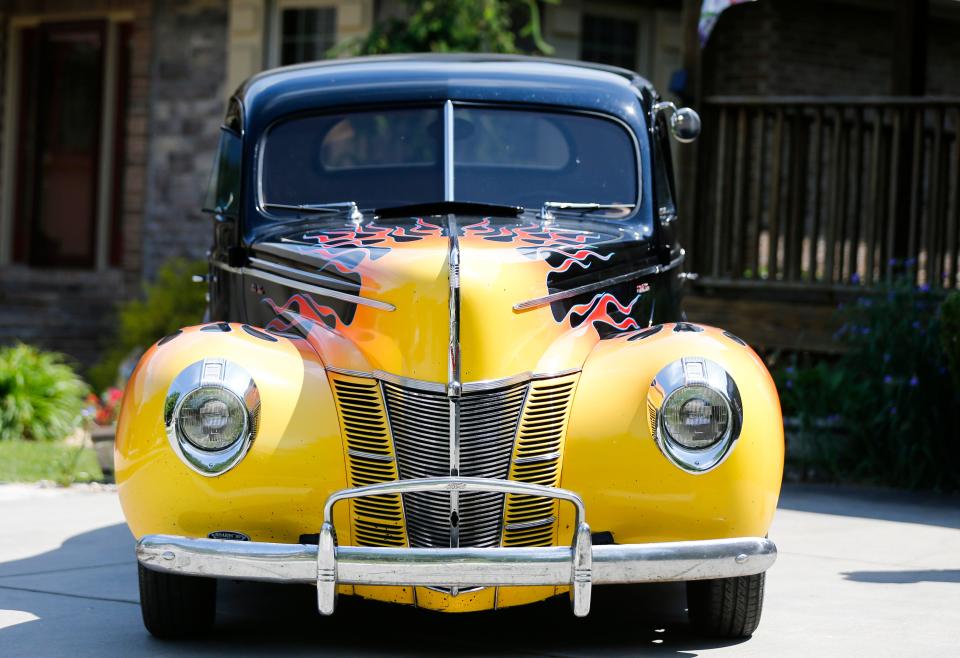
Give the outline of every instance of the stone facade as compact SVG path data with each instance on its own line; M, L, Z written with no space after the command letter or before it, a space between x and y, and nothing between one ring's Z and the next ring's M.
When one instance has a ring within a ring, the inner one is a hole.
M157 16L154 25L154 38L157 44L176 45L157 49L154 56L150 132L150 147L144 231L142 235L144 276L151 279L165 260L178 256L200 258L205 255L211 236L210 219L200 211L225 109L227 10L227 0L170 0Z

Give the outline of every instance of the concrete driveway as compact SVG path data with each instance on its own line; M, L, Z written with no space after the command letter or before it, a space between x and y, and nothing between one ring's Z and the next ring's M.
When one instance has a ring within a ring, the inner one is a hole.
M960 505L957 500L803 487L786 487L771 535L779 544L781 556L769 575L764 619L753 639L740 643L720 643L692 635L685 624L683 587L597 588L590 618L574 619L563 599L525 608L462 616L441 615L343 598L334 618L320 618L314 611L314 594L310 588L228 583L220 589L218 626L213 636L201 642L176 644L154 641L141 627L132 539L123 521L115 493L85 489L48 490L16 485L0 486L0 657L39 656L294 655L632 656L637 654L771 656L864 656L957 655L960 644Z

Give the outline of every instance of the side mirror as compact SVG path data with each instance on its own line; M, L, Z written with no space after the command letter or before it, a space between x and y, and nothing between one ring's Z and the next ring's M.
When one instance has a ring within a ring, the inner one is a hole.
M660 112L668 110L672 113L669 122L671 134L679 143L690 143L696 140L701 132L701 120L699 114L691 108L686 107L678 108L671 102L660 102L653 105L652 114L655 119Z

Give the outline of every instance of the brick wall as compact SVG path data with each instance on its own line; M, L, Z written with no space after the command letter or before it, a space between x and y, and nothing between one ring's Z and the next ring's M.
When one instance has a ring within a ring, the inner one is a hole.
M224 0L170 0L155 17L153 37L156 43L166 45L156 51L153 63L152 112L149 129L150 147L146 197L146 213L142 239L144 277L151 278L166 259L178 256L203 257L209 246L211 234L210 218L200 211L225 109L225 94L228 3Z
M871 3L830 0L763 0L731 7L722 15L703 53L705 94L764 95L884 95L890 93L895 19L891 2L883 0ZM960 8L936 4L931 10L928 45L928 94L960 94L960 76L955 75L960 65Z

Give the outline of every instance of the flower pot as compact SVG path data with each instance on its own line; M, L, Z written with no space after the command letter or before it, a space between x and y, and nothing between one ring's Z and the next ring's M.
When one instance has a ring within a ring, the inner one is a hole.
M105 476L112 476L114 472L114 444L116 432L116 425L94 425L90 431L91 438L98 460L101 470Z

